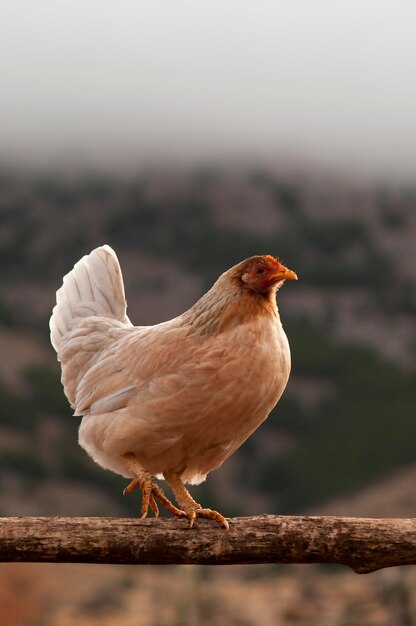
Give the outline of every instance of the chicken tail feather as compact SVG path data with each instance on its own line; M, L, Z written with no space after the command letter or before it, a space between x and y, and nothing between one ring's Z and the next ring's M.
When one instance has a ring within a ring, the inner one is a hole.
M77 262L74 267L63 279L63 284L56 294L57 303L53 310L50 320L50 331L51 343L58 353L62 339L77 323L82 318L99 315L115 319L131 326L131 322L126 314L126 304L122 274L116 254L108 244L97 248Z

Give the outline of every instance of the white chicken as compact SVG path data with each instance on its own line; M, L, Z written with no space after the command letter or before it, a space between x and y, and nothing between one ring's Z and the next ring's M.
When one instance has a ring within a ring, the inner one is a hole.
M77 416L83 416L79 431L79 443L100 466L132 479L124 492L129 493L137 486L142 492L142 517L146 516L149 508L158 516L158 502L175 515L188 518L191 527L197 517L212 518L228 529L228 522L221 514L195 503L184 483L198 484L236 450L267 417L284 391L290 372L290 349L280 321L275 297L278 287L286 280L297 280L297 275L271 256L255 256L241 262L222 274L209 291L188 310L172 320L153 326L133 326L126 314L126 303L122 276L116 253L106 244L85 255L64 278L50 322L51 341L61 363L64 391ZM170 502L154 477L163 477L171 487L180 509Z

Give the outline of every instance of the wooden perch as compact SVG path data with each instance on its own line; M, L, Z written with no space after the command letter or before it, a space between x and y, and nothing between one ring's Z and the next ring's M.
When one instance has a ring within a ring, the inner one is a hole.
M379 519L307 516L300 517L263 515L258 517L231 518L229 532L212 522L200 519L191 531L183 519L136 519L89 517L82 518L46 517L20 517L0 518L0 562L72 562L126 564L207 564L211 565L277 563L330 563L346 565L358 573L368 573L382 568L416 563L416 519Z

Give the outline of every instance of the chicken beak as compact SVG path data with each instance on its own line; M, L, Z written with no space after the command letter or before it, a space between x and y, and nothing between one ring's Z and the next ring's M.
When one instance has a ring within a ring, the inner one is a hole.
M274 274L273 275L273 279L277 281L286 280L298 280L298 277L296 273L282 265L281 264Z

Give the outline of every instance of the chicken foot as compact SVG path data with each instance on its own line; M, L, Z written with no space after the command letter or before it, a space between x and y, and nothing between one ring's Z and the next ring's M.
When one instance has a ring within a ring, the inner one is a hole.
M132 481L127 485L123 492L124 495L132 493L136 487L140 489L142 494L141 519L146 518L149 507L157 518L159 515L159 509L156 500L167 510L177 517L188 517L185 511L178 509L166 496L160 486L156 483L152 474L145 469L139 462L133 453L125 453L123 457L128 468L134 477Z
M229 526L228 522L225 517L218 512L207 508L204 508L194 500L186 488L179 475L174 473L170 474L165 472L164 477L171 488L178 503L182 508L184 510L189 521L189 527L192 528L197 517L200 517L213 520L219 523L224 528L228 530Z

